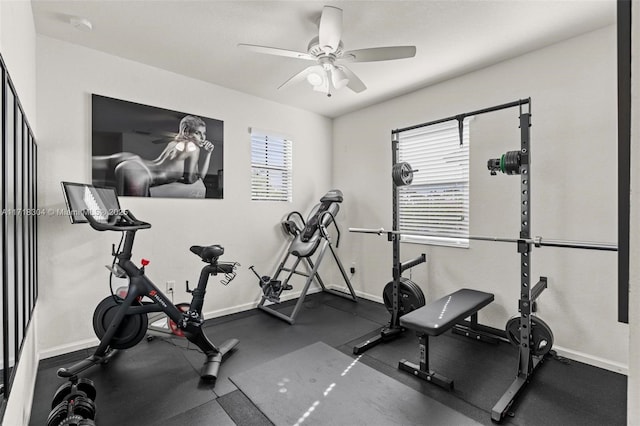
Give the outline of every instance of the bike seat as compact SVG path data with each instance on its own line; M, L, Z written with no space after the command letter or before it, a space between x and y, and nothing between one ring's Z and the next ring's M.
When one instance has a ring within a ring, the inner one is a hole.
M206 262L210 262L216 259L221 256L224 252L224 248L219 245L211 245L209 246L191 246L190 249L191 252L199 256L202 260Z

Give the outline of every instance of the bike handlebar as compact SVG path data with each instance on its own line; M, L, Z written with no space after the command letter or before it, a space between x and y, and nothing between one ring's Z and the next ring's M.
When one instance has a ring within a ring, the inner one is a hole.
M139 220L128 210L121 211L119 214L113 215L109 215L106 222L98 222L89 210L83 210L83 214L86 218L92 228L98 231L132 231L151 228L151 224Z

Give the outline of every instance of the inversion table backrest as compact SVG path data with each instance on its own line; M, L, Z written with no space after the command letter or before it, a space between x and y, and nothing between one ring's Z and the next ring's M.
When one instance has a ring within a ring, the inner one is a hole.
M328 192L321 198L320 203L314 207L308 217L305 227L295 238L292 242L289 248L289 252L298 257L307 257L313 255L319 244L320 240L320 225L327 227L333 220L339 211L339 205L343 200L342 191L334 189Z

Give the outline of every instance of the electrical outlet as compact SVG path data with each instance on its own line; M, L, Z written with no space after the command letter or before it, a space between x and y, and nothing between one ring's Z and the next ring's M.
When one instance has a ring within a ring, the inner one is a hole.
M166 292L168 293L172 293L175 286L175 282L174 280L170 280L166 282Z

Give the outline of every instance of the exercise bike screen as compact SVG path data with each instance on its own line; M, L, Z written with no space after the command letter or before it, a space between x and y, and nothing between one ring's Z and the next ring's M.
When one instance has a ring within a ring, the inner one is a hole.
M70 219L72 224L87 223L88 221L82 212L88 210L98 223L106 223L109 216L117 215L121 211L119 202L115 188L109 187L103 187L80 183L62 182L63 191Z

